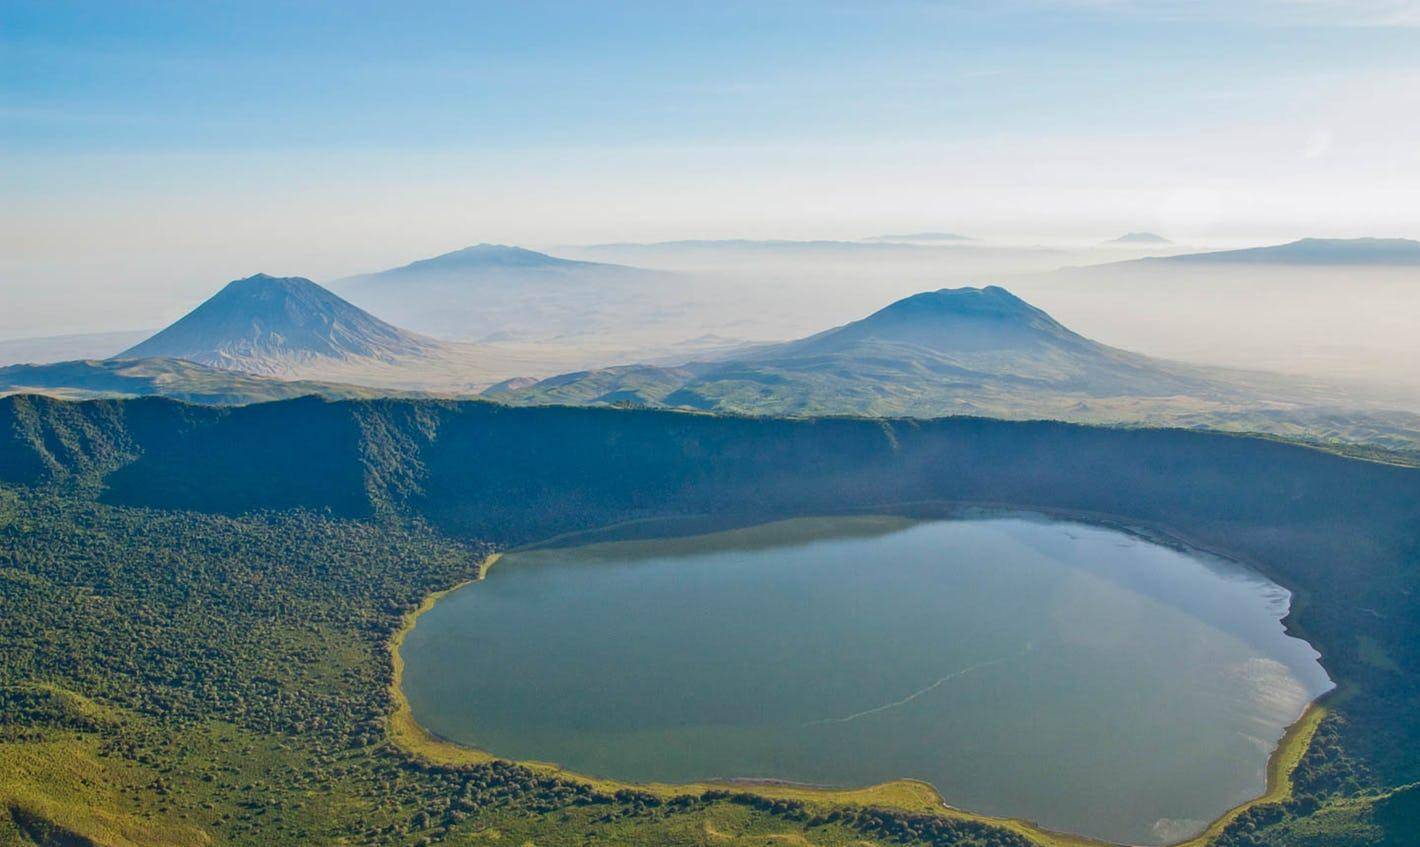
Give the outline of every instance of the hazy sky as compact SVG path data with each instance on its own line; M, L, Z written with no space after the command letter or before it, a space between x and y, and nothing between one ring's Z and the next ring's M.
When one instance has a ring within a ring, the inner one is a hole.
M380 268L483 240L527 244L729 236L852 237L880 232L945 229L1003 239L1091 238L1142 228L1197 242L1363 234L1420 236L1420 1L986 2L443 3L80 3L0 1L0 200L0 337L155 324L171 316L173 292L208 293L222 281L259 270L324 278Z

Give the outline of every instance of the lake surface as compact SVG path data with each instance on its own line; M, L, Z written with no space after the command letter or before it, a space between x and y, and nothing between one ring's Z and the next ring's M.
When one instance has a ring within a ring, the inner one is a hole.
M450 593L421 618L403 645L404 685L417 721L440 736L511 758L555 762L580 772L632 781L681 782L714 777L756 777L849 787L911 777L929 781L951 805L985 813L1028 818L1048 827L1128 843L1161 844L1194 834L1227 809L1264 791L1267 756L1309 701L1332 686L1309 644L1286 635L1280 623L1290 601L1287 591L1232 562L1160 545L1117 530L1028 514L924 521L878 516L803 519L686 538L606 543L508 554L479 582Z

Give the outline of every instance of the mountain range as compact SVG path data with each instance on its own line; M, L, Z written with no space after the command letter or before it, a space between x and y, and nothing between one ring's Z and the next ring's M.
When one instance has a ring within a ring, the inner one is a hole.
M922 417L962 414L1120 424L1176 425L1268 432L1291 437L1413 450L1420 444L1420 417L1374 395L1308 379L1186 364L1137 354L1093 341L999 286L944 288L907 297L858 320L795 341L751 345L704 337L701 351L675 360L576 370L573 356L615 361L616 353L578 342L565 357L556 342L468 344L437 339L382 320L306 278L258 275L234 281L183 318L112 359L0 368L0 393L37 391L71 397L161 394L200 403L237 404L307 394L357 398L387 392L467 396L481 390L486 398L513 404L635 405L760 415L902 415ZM366 283L437 303L429 280L467 266L554 269L565 279L549 286L563 292L588 264L515 248L482 245L369 278Z

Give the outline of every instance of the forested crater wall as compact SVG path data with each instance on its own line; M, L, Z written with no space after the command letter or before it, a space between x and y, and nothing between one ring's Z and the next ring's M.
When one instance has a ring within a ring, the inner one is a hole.
M641 517L707 514L753 520L929 500L949 500L1081 513L1166 533L1245 560L1297 593L1289 626L1315 645L1342 692L1329 738L1342 738L1346 757L1327 745L1300 771L1309 792L1420 781L1420 696L1420 617L1413 602L1420 590L1420 471L1370 463L1265 439L1172 429L1126 429L986 419L747 418L611 408L511 408L490 403L394 400L329 402L311 398L232 408L184 405L164 399L70 402L32 396L0 398L0 483L63 490L122 506L214 513L311 511L376 522L424 522L445 534L507 546Z
M1420 473L1266 440L1196 431L1098 428L1049 422L1014 422L974 418L883 420L846 418L780 419L571 407L510 408L487 403L398 400L328 402L312 398L233 408L196 407L159 399L70 403L33 396L0 400L0 478L23 484L84 478L104 480L104 499L119 504L222 512L305 507L357 518L385 512L423 516L448 530L513 542L638 516L714 511L799 512L922 499L970 500L1091 511L1151 522L1252 526L1335 532L1360 520L1370 527L1406 525L1420 520Z
M234 408L195 407L160 399L71 403L35 397L0 399L0 478L14 484L89 487L113 504L224 513L302 508L353 518L421 519L445 533L509 545L634 518L708 513L768 518L931 499L988 503L1095 514L1165 531L1249 561L1297 593L1303 610L1289 622L1321 651L1329 671L1342 686L1364 680L1365 695L1347 710L1355 723L1375 722L1376 732L1357 735L1373 765L1395 783L1420 779L1420 768L1398 740L1420 737L1420 700L1412 682L1420 657L1417 563L1420 559L1420 471L1359 461L1269 440L1196 431L1098 428L1057 423L955 418L931 420L773 419L598 408L511 408L483 402L391 400L329 402L310 398Z

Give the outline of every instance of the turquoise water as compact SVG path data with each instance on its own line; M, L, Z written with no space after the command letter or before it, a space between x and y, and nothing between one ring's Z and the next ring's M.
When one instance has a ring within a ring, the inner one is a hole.
M622 542L509 554L482 581L451 593L420 619L404 644L405 686L416 719L436 734L511 758L551 761L584 773L637 781L683 781L719 777L769 778L830 785L864 785L907 776L931 782L951 805L1115 841L1157 845L1195 833L1228 808L1263 791L1268 753L1310 700L1332 686L1310 645L1283 633L1289 594L1260 576L1219 558L1162 546L1116 530L1025 514L920 522L882 516L804 519L681 539Z

